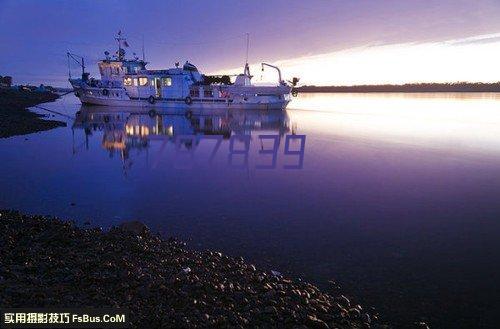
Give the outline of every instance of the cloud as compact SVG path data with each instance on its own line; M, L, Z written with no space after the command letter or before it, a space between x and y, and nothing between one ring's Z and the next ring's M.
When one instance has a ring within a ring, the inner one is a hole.
M438 42L416 43L406 43L382 45L370 45L303 57L280 60L273 63L281 68L285 77L301 76L301 83L311 85L337 85L401 83L426 82L447 82L466 81L491 82L500 80L500 66L497 59L500 54L500 33L482 35L466 38L449 40ZM265 70L262 81L267 82L277 81L276 73ZM251 64L252 73L260 71L259 64ZM241 68L231 70L221 70L218 74L241 71Z
M500 41L500 33L495 33L493 34L488 34L475 36L461 39L447 41L448 44L457 45L466 45L470 44L487 43L492 43Z

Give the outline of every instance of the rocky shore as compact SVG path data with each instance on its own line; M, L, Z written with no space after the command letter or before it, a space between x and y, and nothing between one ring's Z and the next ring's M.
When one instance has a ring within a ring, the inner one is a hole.
M173 327L177 328L208 327L253 328L261 327L304 328L384 328L388 327L378 323L376 316L369 314L359 305L355 305L342 295L336 296L322 292L314 286L299 280L286 278L275 272L262 271L242 259L232 258L213 251L192 251L183 243L173 239L165 240L153 234L140 223L129 223L104 232L99 229L89 229L77 227L71 222L39 216L27 216L17 212L2 210L0 217L0 307L45 307L49 306L72 307L123 307L129 309L132 327Z
M51 92L36 92L24 90L20 90L1 88L0 91L0 139L17 135L22 135L47 130L66 125L64 122L42 119L43 116L30 111L26 108L42 103L54 101L60 97L56 94Z

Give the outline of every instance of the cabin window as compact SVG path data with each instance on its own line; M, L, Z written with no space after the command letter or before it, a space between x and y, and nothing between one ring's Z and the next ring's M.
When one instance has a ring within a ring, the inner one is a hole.
M131 86L133 82L132 79L133 78L128 77L126 78L124 78L123 82L125 86Z
M204 89L204 97L213 97L213 93L211 89Z
M139 84L138 83L138 79L136 78L134 78L133 81L134 86L138 86Z
M140 77L139 80L139 85L142 86L147 86L148 84L148 78L144 77Z
M172 79L169 77L163 77L162 80L162 85L165 86L171 86L172 84Z
M199 89L197 88L193 88L195 89L191 89L190 92L190 96L193 97L198 97L200 96Z

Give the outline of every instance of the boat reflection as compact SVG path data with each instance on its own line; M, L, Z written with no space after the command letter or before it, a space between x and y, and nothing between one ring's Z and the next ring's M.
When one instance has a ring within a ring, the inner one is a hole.
M255 132L272 134L277 135L279 139L291 131L288 114L284 111L219 110L212 110L194 111L187 115L176 112L157 112L153 113L133 112L126 108L118 108L82 105L76 116L73 126L73 130L83 130L85 134L85 147L89 149L89 138L95 134L102 134L101 146L108 151L111 157L118 153L125 162L129 158L131 150L141 150L148 149L156 140L160 143L180 143L189 150L199 143L203 136L217 136L223 140L227 140L234 136L250 136Z

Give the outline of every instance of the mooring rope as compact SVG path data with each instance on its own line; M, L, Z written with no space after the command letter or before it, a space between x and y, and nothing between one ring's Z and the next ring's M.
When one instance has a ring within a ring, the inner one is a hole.
M56 111L48 109L38 105L34 105L33 107L44 110L48 112L60 115L69 119L73 120L76 118L69 115Z

